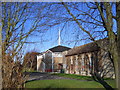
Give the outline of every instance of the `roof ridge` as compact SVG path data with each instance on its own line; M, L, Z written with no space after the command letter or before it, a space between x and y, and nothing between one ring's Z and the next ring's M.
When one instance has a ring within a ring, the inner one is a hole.
M85 44L84 44L80 46L74 47L74 48L81 47L88 45L92 43L94 44L97 40L98 41L108 39L106 38L102 39L96 40L95 41ZM73 49L73 48L72 48L72 49Z
M94 51L99 50L100 47L94 42L97 42L107 40L107 38L103 38L105 39L100 39L86 44L76 47L72 48L73 49L68 50L68 54L66 56L74 55L82 53L90 52Z

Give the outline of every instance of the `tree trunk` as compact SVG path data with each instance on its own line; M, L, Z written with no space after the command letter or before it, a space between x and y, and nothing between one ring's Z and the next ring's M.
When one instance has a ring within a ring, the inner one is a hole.
M0 90L2 89L2 29L0 25Z
M116 87L120 90L120 1L116 3L116 10L117 24L117 48L118 52L116 53L118 53L118 57L115 59L118 59L114 61L116 61L115 67L117 68L115 69L116 75Z
M98 82L103 85L103 87L107 90L113 90L113 89L109 84L104 81L104 80L98 72L99 72L99 71L98 67L99 69L98 64L98 51L94 52L94 57L93 55L94 59L91 61L95 61L93 62L94 66L94 69L92 73L91 72L93 79L97 82Z
M116 70L116 87L120 90L120 57L119 55L118 67Z
M2 89L2 25L0 25L0 90ZM1 11L3 10L0 9L0 18L2 15L1 14L2 12ZM1 7L1 1L0 3L0 7Z
M113 54L114 56L113 55L115 66L115 74L116 84L116 88L118 88L120 90L120 84L119 86L120 82L120 63L119 59L120 57L117 55ZM115 53L116 53L116 52L115 51Z
M107 90L114 90L110 85L106 83L102 77L97 73L95 71L95 75L96 77L98 82L103 85L103 87Z

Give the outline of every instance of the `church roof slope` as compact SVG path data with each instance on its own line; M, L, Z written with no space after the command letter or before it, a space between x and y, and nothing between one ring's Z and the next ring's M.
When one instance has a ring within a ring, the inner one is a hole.
M75 47L69 50L66 56L70 56L79 54L91 52L96 51L97 51L101 48L94 42L92 42L81 46ZM106 44L106 47L108 43L107 40L108 39L100 39L102 40L97 40L97 42L98 42L105 46ZM106 43L104 43L105 41Z
M57 46L56 46L52 48L49 49L50 51L55 52L61 52L71 49L71 48L64 46L59 45Z

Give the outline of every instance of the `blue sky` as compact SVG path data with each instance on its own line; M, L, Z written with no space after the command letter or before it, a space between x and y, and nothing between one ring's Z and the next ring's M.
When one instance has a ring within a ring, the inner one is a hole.
M49 49L50 48L51 48L58 45L58 32L60 28L61 32L61 45L73 48L74 46L78 46L82 45L86 43L86 41L82 41L78 42L74 40L76 40L82 38L84 34L82 34L84 33L80 31L78 26L75 24L77 23L71 22L64 23L63 21L63 23L47 28L49 30L44 30L44 27L40 28L42 27L38 28L44 32L42 33L35 32L31 33L34 34L30 36L27 40L27 41L32 42L37 42L35 43L29 44L25 44L24 49L25 53L28 52L33 51L42 52ZM64 8L60 8L57 6L58 7L57 9L55 4L54 6L53 4L52 9L49 10L51 11L50 14L54 14L54 16L51 22L53 21L53 23L55 19L56 21L54 22L59 22L59 19L56 18L59 16L60 17L71 17L67 14L66 13L66 12ZM25 26L27 31L28 29L29 31L30 26L31 28L31 23L33 22L29 21L28 21ZM73 13L78 13L74 11ZM60 18L61 22L62 20L62 18ZM46 20L41 21L43 22ZM54 11L53 9L54 7Z
M71 26L68 24L64 27L63 31L62 29L63 25L58 25L50 28L45 32L44 33L40 33L36 36L30 36L28 39L28 41L35 42L37 43L30 44L26 44L25 47L26 51L25 49L26 52L33 51L42 52L48 50L48 49L58 45L58 32L60 28L61 32L61 45L73 48L75 46L79 46L85 44L86 41L82 41L76 44L74 44L78 41L75 41L76 39L77 26L76 28L75 26L73 30L73 26Z
M24 32L28 32L31 27L32 29L32 24L34 20L38 19L42 19L40 20L42 21L38 22L38 25L40 25L45 22L46 25L41 27L39 27L27 38L27 42L36 42L34 43L24 44L23 49L23 53L22 51L23 56L28 52L34 51L37 52L43 52L49 49L58 45L58 31L61 30L61 45L66 46L72 48L76 46L80 46L85 44L91 42L88 38L90 37L80 29L73 19L70 18L72 17L68 14L63 6L59 4L59 5L54 3L52 6L49 6L49 3L40 3L40 2L38 3L34 3L34 4L31 9L30 7L32 13L31 18L31 20L29 20L26 22ZM99 22L94 21L94 20L86 15L78 15L81 14L85 14L84 12L87 12L88 12L91 14L93 12L92 10L89 12L89 10L85 5L81 3L77 3L78 6L77 7L79 10L77 10L73 9L74 8L70 5L74 3L67 3L69 7L69 10L76 16L78 16L77 19L81 19L85 21L88 21L93 22L99 24ZM81 21L79 21L82 26L94 36L92 37L97 37L96 38L96 40L99 39L104 38L108 35L107 34L105 31L104 35L96 32L94 31L103 31L104 29L104 28L99 26L95 27L94 25L89 23L85 23ZM101 20L99 14L98 16L98 11L95 11L92 16L93 17L97 19L97 20ZM113 27L116 32L116 24L114 20L114 27ZM44 5L48 6L45 9L44 7L43 9ZM61 24L54 25L54 23L59 23ZM20 31L18 28L17 32L19 33ZM115 9L116 8L113 8L113 13ZM82 13L79 11L80 10L82 11L83 11ZM41 32L36 32L39 30ZM26 16L26 14L30 15L27 13L25 13ZM11 16L15 16L13 15L11 14ZM69 21L65 21L69 19ZM74 4L76 4L75 2ZM41 5L43 4L43 6ZM43 16L45 17L42 17ZM81 40L82 39L84 40Z
M43 33L33 32L32 35L26 40L31 42L35 42L37 43L29 44L25 44L24 48L23 48L25 52L24 53L32 51L42 52L48 50L48 49L58 45L58 34L59 28L61 31L61 45L73 48L74 46L78 46L83 45L90 42L91 41L85 38L88 38L88 35L82 31L74 21L64 22L64 18L71 18L71 17L66 11L64 7L60 7L62 6L60 4L59 6L55 4L51 6L44 10L46 12L42 12L47 14L46 15L46 16L50 16L50 18L46 18L41 21L40 23L47 21L46 23L50 25L51 24L55 22L59 22L61 24L55 25L54 25L51 27L43 26L45 27L39 27L38 30L39 28L42 32ZM84 23L80 21L81 25L87 30L91 32L91 33L94 37L98 35L100 35L97 39L101 38L105 38L104 37L97 33L94 33L94 31L101 31L105 29L101 27L98 27L94 29L94 25L86 23ZM89 11L84 4L78 3L78 9L82 10L83 12L87 12ZM69 8L73 14L77 16L77 15L81 13L79 11L74 9L71 7L69 7ZM29 20L26 24L26 30L28 30L31 26L32 21L31 23ZM78 18L85 20L87 20L88 16L79 16ZM94 13L94 17L96 17L96 19L100 20L100 17L98 16L97 15L98 12L97 11ZM33 10L33 12L39 12L34 15L40 16L39 10L35 9L37 10ZM89 21L93 22L95 21L90 18L88 20L91 20ZM92 11L88 12L91 13L92 13ZM81 40L81 39L85 39L86 40ZM46 13L48 11L47 10L50 12ZM39 6L38 9L40 9ZM105 35L106 37L106 32ZM47 27L47 31L46 29Z

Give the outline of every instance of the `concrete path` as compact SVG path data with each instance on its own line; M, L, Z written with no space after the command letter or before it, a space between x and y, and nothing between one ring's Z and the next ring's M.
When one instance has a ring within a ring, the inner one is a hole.
M62 77L54 75L48 74L48 73L34 72L26 72L23 74L28 75L27 82L37 80L42 80L55 79L69 79L71 78Z

